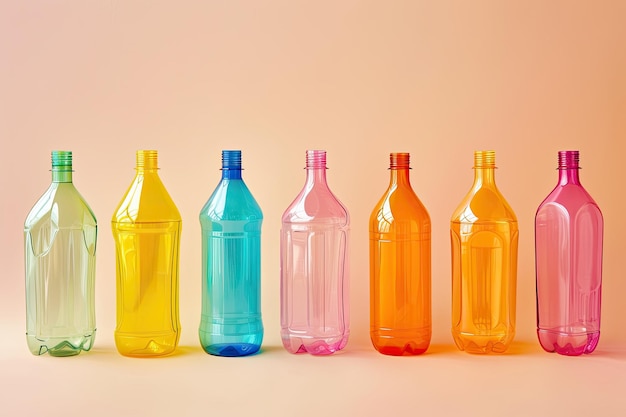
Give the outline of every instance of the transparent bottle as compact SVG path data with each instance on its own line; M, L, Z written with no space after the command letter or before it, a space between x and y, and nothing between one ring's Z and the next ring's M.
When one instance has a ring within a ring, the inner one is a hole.
M223 150L222 155L222 177L217 187L200 212L200 221L202 232L202 312L199 333L201 345L207 353L220 356L242 356L256 353L260 348L263 337L263 327L261 313L261 232L263 217L262 211L243 180L241 154L241 150Z
M281 334L284 347L291 353L306 352L317 355L331 354L346 347L349 335L349 266L348 259L349 215L347 210L331 192L326 182L326 151L308 150L306 154L306 181L304 187L282 216L281 241Z
M451 222L452 270L452 332L457 348L472 353L502 353L507 349L513 339L515 331L516 287L518 243L518 226L515 214L497 188L495 182L495 151L475 151L474 156L474 182L471 189L454 213Z
M68 356L77 355L83 350L88 351L93 346L96 330L94 296L97 225L95 215L72 183L72 151L52 151L52 183L28 214L24 225L25 255L27 343L30 350L34 355Z
M410 155L406 153L390 153L390 185L374 209L370 217L370 337L375 348L381 353L389 355L416 355L425 352L428 348L432 334L431 315L431 224L428 212L411 187L409 174Z
M115 341L118 351L124 356L145 357L165 355L173 352L178 344L180 332L179 311L179 248L182 223L180 214L158 175L158 153L153 150L139 150L137 154L136 176L112 217L112 228L116 251L117 274L117 324L115 332Z
M535 220L535 231L537 302L537 333L542 347L547 351L572 356L593 352L597 345L600 333L603 225L603 219L600 209L581 184L579 178L579 151L559 151L558 156L559 177L557 186L539 206Z

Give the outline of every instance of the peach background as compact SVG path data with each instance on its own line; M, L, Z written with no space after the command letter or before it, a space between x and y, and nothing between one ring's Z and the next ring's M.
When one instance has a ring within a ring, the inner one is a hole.
M188 2L144 1L12 1L0 2L0 133L3 161L0 165L0 254L5 276L0 283L0 331L4 349L0 356L0 413L45 411L54 416L69 408L87 414L196 414L201 410L226 413L371 414L381 412L482 415L579 414L623 415L626 353L623 258L620 249L626 229L619 213L626 204L621 167L626 146L626 2L527 1L222 1ZM49 155L52 148L74 151L75 183L99 219L96 302L98 333L94 351L69 359L30 356L24 338L23 220L50 181ZM279 334L279 217L304 183L304 150L327 149L330 187L348 208L352 219L351 275L352 335L345 353L326 359L290 355L281 348ZM160 360L130 360L116 354L112 336L115 323L115 263L109 218L134 175L134 152L138 149L159 149L161 176L183 216L180 298L183 331L178 355ZM583 183L602 208L605 219L604 282L602 335L597 352L582 359L543 354L535 338L533 224L535 209L556 183L556 151L563 149L580 149ZM456 351L450 333L450 258L448 223L452 212L472 183L472 151L491 148L497 151L498 185L517 214L520 228L517 337L508 355L480 357ZM241 359L215 358L202 353L197 340L200 306L200 239L197 214L219 180L221 149L243 149L244 178L264 211L263 248L263 310L266 333L263 354ZM390 358L377 354L368 342L369 287L367 218L388 183L388 152L411 151L413 186L432 216L433 344L427 355L414 358Z

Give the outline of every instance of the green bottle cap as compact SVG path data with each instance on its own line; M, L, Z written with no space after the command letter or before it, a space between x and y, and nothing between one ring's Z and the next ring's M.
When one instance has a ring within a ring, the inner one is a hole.
M52 151L52 169L56 171L72 171L72 151Z

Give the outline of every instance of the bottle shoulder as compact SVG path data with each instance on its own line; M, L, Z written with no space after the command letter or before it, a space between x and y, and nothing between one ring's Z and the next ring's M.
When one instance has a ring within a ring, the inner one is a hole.
M582 210L586 210L594 212L597 211L600 216L602 216L600 208L588 192L580 184L566 184L564 185L558 184L546 198L542 201L537 210L537 215L542 211L555 208L571 216Z
M563 204L559 201L544 201L539 207L535 216L535 222L537 227L548 223L555 222L561 225L570 224L574 226L580 223L590 222L603 226L603 216L599 208L596 203L592 201L588 201L577 204Z
M49 187L33 206L26 218L24 225L25 229L35 228L39 225L51 222L55 223L59 228L79 228L83 225L97 226L97 222L96 218L92 210L86 201L72 183L52 183Z
M148 222L153 223L163 222L181 221L181 215L164 185L156 174L149 175L137 175L135 177L115 211L112 218L112 222L123 223Z
M258 203L243 180L222 179L208 200L200 211L200 221L238 221L243 220L254 221L263 219L263 213Z
M517 223L517 218L513 210L504 197L496 187L481 187L477 188L473 188L465 197L454 212L451 221L461 223L501 222Z
M422 228L430 227L430 217L427 210L411 187L400 187L390 186L374 208L370 216L370 225L372 230L384 229L387 230L396 223L401 223L407 225L413 225L414 228Z
M350 219L348 210L327 186L319 185L311 187L305 187L288 207L283 214L282 219L282 223L306 223L311 222L336 225L340 227L348 227Z

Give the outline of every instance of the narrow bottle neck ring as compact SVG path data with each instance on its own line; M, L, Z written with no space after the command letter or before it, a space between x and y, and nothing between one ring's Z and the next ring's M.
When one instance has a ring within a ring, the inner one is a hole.
M567 169L580 169L579 164L579 151L558 151L558 170Z
M390 170L406 170L410 169L410 153L390 153Z
M222 179L241 179L242 161L241 150L222 150Z
M306 167L305 167L307 174L306 179L306 183L310 186L314 184L326 184L326 172L327 168L326 163L326 151L320 150L306 150Z
M389 168L390 172L390 178L391 184L403 184L401 183L409 184L410 182L409 176L410 164L410 153L390 153L390 164Z
M495 184L495 169L497 168L495 164L495 151L474 151L474 182L481 184Z
M323 170L327 169L326 162L326 151L320 150L306 150L306 170L313 169L319 169Z
M495 160L495 151L474 151L474 169L496 169Z
M140 150L136 152L136 169L139 171L158 170L158 151L154 150Z
M72 182L72 151L52 151L51 155L52 163L52 182Z
M579 183L579 171L581 168L579 165L579 151L559 151L558 156L559 183L563 184L570 183Z

